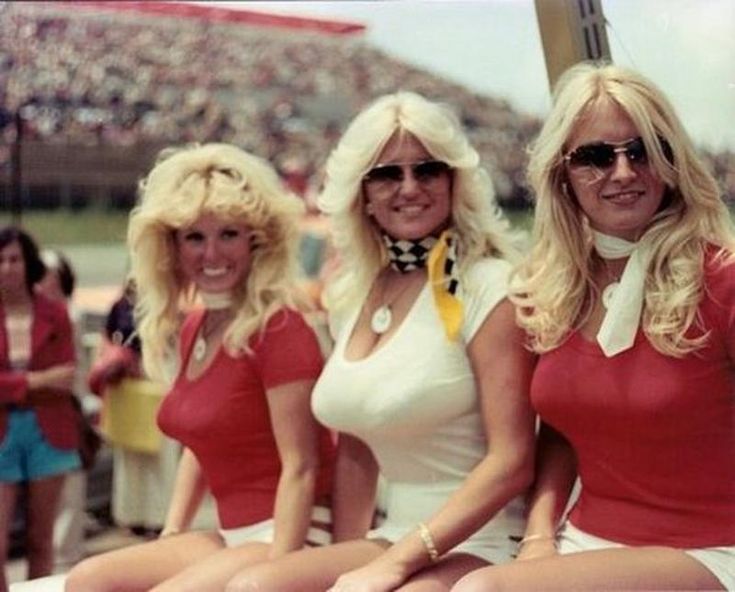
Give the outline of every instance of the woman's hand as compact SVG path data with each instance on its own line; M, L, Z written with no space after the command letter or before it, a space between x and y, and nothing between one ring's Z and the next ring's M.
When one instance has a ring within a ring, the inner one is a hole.
M49 388L71 391L73 385L75 370L74 364L58 365L42 370L28 372L27 377L29 390Z
M346 573L339 577L335 584L327 592L390 592L403 584L407 576L399 566L378 558L363 567Z
M131 374L129 370L128 365L125 360L119 359L121 360L116 360L107 366L102 373L101 378L102 382L107 385L117 385L122 379Z
M516 560L521 561L551 557L557 555L558 553L555 540L551 538L545 538L528 541L521 545Z

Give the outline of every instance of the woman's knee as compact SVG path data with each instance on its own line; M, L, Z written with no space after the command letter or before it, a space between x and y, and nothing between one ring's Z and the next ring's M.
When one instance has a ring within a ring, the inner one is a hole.
M234 576L227 584L225 588L225 592L251 592L259 590L268 590L268 578L252 569L249 569Z
M396 592L449 592L451 588L444 583L437 580L423 579L419 581L410 581L399 588L396 589Z
M289 580L295 577L293 573L288 577L284 577L284 572L280 570L274 569L272 564L265 563L246 568L234 576L227 584L225 588L225 592L260 592L264 591L275 592L286 592L290 590L289 585Z
M92 557L83 560L73 567L66 577L64 592L105 592L107 589L107 575L104 563L100 557Z
M162 582L149 590L149 592L199 592L199 583L188 583L180 578L174 577L175 578Z
M491 568L487 568L474 571L464 576L452 587L451 592L501 592L506 589L500 576L500 572Z

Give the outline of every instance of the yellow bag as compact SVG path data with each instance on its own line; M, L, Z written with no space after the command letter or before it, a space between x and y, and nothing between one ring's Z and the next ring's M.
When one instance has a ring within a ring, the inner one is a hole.
M156 423L156 416L164 391L161 384L145 379L125 378L117 384L106 386L104 394L100 429L107 440L114 445L133 451L153 454L159 451L162 437Z

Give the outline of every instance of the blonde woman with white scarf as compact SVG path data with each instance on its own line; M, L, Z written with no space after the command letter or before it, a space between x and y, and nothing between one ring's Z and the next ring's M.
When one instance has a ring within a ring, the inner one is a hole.
M635 72L609 65L583 64L571 68L558 83L553 109L531 151L529 174L537 199L534 248L516 272L513 298L533 348L540 356L531 387L531 399L542 420L536 482L525 535L520 544L519 560L510 565L481 569L462 579L453 592L507 589L626 589L735 589L735 373L735 268L732 255L735 243L730 219L715 182L698 157L668 101L652 83ZM581 491L568 516L564 514L575 477L580 476Z

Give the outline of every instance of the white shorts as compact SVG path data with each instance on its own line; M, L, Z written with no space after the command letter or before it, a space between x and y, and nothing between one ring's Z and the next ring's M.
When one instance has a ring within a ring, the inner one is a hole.
M682 549L682 551L696 560L710 571L720 582L726 590L735 590L735 545L726 547L715 547L695 549ZM572 525L568 520L559 531L558 546L560 554L568 554L585 551L598 550L614 548L624 548L626 545L588 534Z
M273 543L275 529L274 520L271 518L258 523L242 527L227 529L219 529L219 533L224 540L226 547L230 548L239 546L246 543L258 542L263 543ZM323 546L331 543L331 509L321 506L315 506L312 511L311 525L307 533L305 546Z
M66 574L59 574L21 582L11 583L9 587L9 592L64 592Z

